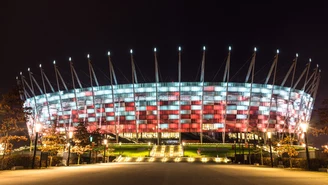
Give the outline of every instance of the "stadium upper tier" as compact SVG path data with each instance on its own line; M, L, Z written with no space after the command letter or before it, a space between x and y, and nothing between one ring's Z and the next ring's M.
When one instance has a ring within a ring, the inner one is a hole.
M106 132L115 133L115 128L120 133L149 132L222 132L225 128L225 132L249 131L270 129L282 132L295 129L300 121L309 119L314 99L308 94L302 91L280 86L275 86L267 84L234 83L184 82L172 82L170 83L156 83L126 84L110 86L92 87L44 94L26 99L25 106L34 107L36 112L36 118L39 122L50 124L57 120L59 127L64 128L75 126L81 122L85 122L91 130L99 127ZM32 122L27 125L32 126Z

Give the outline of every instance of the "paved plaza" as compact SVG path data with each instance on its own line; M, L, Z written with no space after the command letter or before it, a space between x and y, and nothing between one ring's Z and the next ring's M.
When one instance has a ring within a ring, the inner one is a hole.
M324 172L312 172L284 169L241 165L221 164L185 163L106 163L104 164L99 164L63 167L54 167L46 169L25 170L5 171L0 171L1 185L78 185L105 184L118 185L131 185L135 184L146 185L227 185L237 185L241 184L246 185L308 185L328 185L328 173Z

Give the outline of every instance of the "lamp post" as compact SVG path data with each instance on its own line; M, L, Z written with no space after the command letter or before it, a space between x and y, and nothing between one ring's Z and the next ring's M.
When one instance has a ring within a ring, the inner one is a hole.
M272 150L272 144L271 135L272 137L271 132L267 132L267 136L269 140L270 153L271 167L273 167L273 163Z
M148 142L148 147L149 155L148 155L150 158L150 144L152 143Z
M70 154L71 144L72 140L71 142L73 136L73 132L71 131L70 130L69 135L68 149L68 153L67 164L65 165L69 166L70 162Z
M184 152L185 146L185 142L182 142L183 150L183 158L184 156Z
M36 155L37 145L39 131L41 126L40 124L36 124L35 127L35 139L34 148L34 152L32 162L32 169L34 169Z
M121 144L123 143L119 142L119 155L121 155Z
M236 139L234 142L234 146L233 144L234 148L234 163L237 163L237 160L236 156L237 158L236 153Z
M305 144L306 154L307 166L307 170L310 170L310 159L309 155L308 146L307 134L308 124L304 123L302 123L301 126L304 136Z
M105 139L103 140L104 146L104 151L103 158L104 158L103 162L105 163L106 162L105 158L106 154L105 156L106 152L105 154L106 150L107 142L107 139Z

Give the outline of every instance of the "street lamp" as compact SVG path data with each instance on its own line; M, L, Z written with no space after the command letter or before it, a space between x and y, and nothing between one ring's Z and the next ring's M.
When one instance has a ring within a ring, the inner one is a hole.
M304 134L305 146L306 152L307 168L309 171L310 169L310 160L308 148L307 134L308 124L304 123L302 123L301 126L302 130Z
M69 166L70 162L70 152L71 144L72 140L71 142L73 136L73 132L71 130L69 133L68 149L68 155L67 162L67 166Z
M148 143L148 147L149 155L148 155L150 158L150 147L151 143L149 141Z
M119 155L121 155L121 144L123 143L119 142Z
M35 139L34 148L34 152L32 162L32 169L34 169L36 155L37 145L38 136L41 125L40 124L36 124L35 127Z
M105 155L107 143L107 139L105 139L103 140L104 146L104 155L103 153L104 162L104 164L106 160L105 159Z
M234 163L237 163L237 159L236 156L237 158L236 153L236 140L234 140L234 146L233 144L234 148Z
M271 163L271 167L273 167L273 163L272 150L272 142L271 138L272 136L271 132L267 132L267 136L269 140L270 154Z
M183 149L182 147L183 151L183 155L182 155L184 158L184 152L185 146L185 142L182 142Z

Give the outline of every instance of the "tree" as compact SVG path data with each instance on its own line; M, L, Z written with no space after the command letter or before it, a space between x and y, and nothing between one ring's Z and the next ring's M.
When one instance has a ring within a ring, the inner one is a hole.
M49 129L44 131L44 135L42 138L42 145L43 146L39 147L42 152L48 152L48 153L50 157L50 167L52 163L53 156L56 156L59 151L63 149L63 145L65 144L65 140L64 139L60 137L60 133L57 130L56 123L53 123L52 127Z
M83 122L80 122L78 126L77 125L75 132L74 130L73 141L75 144L76 145L72 148L72 152L77 153L78 157L78 165L80 162L81 155L90 150L91 150L91 148L90 143L91 145L90 138L90 134L87 129Z
M293 156L297 156L298 154L295 147L293 145L293 141L294 143L295 139L290 137L291 136L287 136L284 138L277 144L276 149L279 155L282 156L282 154L287 153L288 157L289 155L290 168L292 168L292 160L291 160Z
M26 141L27 140L26 136L21 136L17 135L19 131L23 131L24 129L19 127L17 124L19 123L26 122L27 117L30 113L30 109L26 108L23 107L24 102L21 100L17 89L14 89L9 92L3 95L0 101L0 143L2 143L4 149L3 154L2 162L1 164L1 168L3 168L4 157L6 154L10 154L13 148L13 142L18 142L22 140Z

